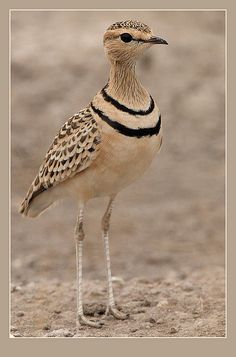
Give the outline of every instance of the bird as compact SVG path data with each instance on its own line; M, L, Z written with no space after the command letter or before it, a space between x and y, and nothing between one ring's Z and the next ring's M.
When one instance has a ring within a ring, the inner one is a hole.
M78 330L84 325L99 328L104 324L104 317L96 321L87 318L84 313L82 291L82 262L83 242L85 237L83 221L85 206L90 199L105 196L108 200L108 205L101 222L102 234L106 264L107 286L107 304L104 316L111 315L116 319L125 320L129 316L118 309L114 299L109 248L109 234L110 220L114 201L118 193L137 179L143 174L161 148L163 134L160 110L152 97L140 82L136 74L136 62L151 46L158 44L168 45L167 41L155 35L149 26L138 20L125 20L114 23L105 30L103 40L104 50L110 64L110 74L107 83L94 97L87 107L70 117L60 129L48 150L35 178L19 208L19 212L26 217L37 217L60 200L72 197L78 205L78 210L74 234L76 253L76 285L77 295L76 326Z

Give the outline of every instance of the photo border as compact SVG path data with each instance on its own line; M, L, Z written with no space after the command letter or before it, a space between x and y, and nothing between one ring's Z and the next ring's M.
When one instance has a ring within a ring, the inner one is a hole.
M140 338L131 338L133 337L125 338L92 338L74 339L73 341L69 338L56 339L51 339L48 342L48 338L30 338L10 339L7 336L6 324L1 324L2 332L2 339L7 337L6 344L12 351L15 349L15 353L19 356L19 346L25 344L27 348L31 343L34 351L33 353L36 354L35 348L37 344L42 339L44 340L43 347L53 345L53 349L59 344L62 346L62 342L68 343L71 342L71 348L75 347L75 352L80 354L82 345L86 346L85 352L87 354L95 340L100 346L105 345L113 345L122 340L122 346L127 344L127 347L132 345L132 341L140 353L143 347L146 352L146 347L151 348L151 345L156 346L153 351L160 353L160 345L164 343L168 348L164 350L166 355L167 350L173 347L173 352L176 356L176 343L179 344L182 340L182 346L188 347L185 340L188 340L188 346L193 339L196 341L200 339L205 343L205 339L214 339L214 347L216 347L216 353L220 351L219 345L221 347L220 341L225 342L223 346L224 348L224 352L221 350L221 354L225 353L225 344L227 340L227 345L232 342L231 334L229 332L229 327L232 326L230 320L226 319L228 327L225 331L228 331L227 337L178 337L175 338L171 337L166 337L148 338L144 337ZM1 37L3 34L4 46L6 49L1 57L1 75L3 87L1 92L2 98L6 95L2 109L3 109L3 118L10 118L10 102L8 96L10 88L8 82L8 78L10 75L9 66L6 72L6 65L9 59L8 54L8 42L6 30L8 23L7 10L14 9L14 11L28 11L37 10L36 8L32 8L32 3L28 1L21 1L21 6L21 8L17 8L16 1L9 1L8 7L1 11L1 15L3 19L1 22L1 27L3 27L3 31L1 31ZM4 186L9 188L4 190L2 194L1 216L4 223L2 237L8 238L9 233L9 224L6 225L10 218L8 218L10 205L9 200L8 193L10 193L10 167L9 163L10 155L5 148L10 147L10 137L8 137L8 133L10 130L10 121L5 120L1 122L1 133L6 133L6 135L2 135L1 145L3 145L4 159L5 157L4 168L2 178L4 182ZM227 129L225 132L226 146L226 161L225 170L226 174L225 189L225 193L233 187L232 183L236 181L232 181L232 178L226 175L229 171L235 178L235 174L230 163L230 159L232 159L232 141L229 142L235 132L235 124L228 120L228 116L231 110L230 99L231 85L227 82L228 70L232 71L232 61L235 60L235 52L231 57L226 60L225 82L226 90L225 114ZM168 7L155 9L153 8L136 8L137 2L135 7L116 9L112 9L110 4L109 7L109 11L123 11L121 10L129 11L148 11L153 10L164 11L168 10L175 11L193 11L191 10L206 11L214 10L221 11L226 11L226 30L228 27L229 34L232 29L227 24L227 18L231 19L231 26L233 21L232 8L234 7L227 1L224 2L224 7L212 8L208 6L209 1L203 1L207 8L200 8L200 6L194 9L189 6L186 8L174 8ZM228 201L226 197L226 219L225 230L226 236L231 234L232 224L235 220L233 216L233 211L229 210L232 206L232 200L230 194ZM6 255L6 250L10 248L10 242L8 247L5 246L6 240L4 238L3 247L0 252L4 252L1 262L5 268L1 268L1 273L8 271L6 270L5 261L9 267L10 260ZM71 3L76 3L68 0L61 10L55 7L49 9L44 6L44 10L51 11L73 11ZM97 9L96 7L88 8L80 8L81 6L77 0L76 2L77 6L76 10L85 11L91 10L104 11L108 11L107 9L101 8ZM226 277L230 276L227 254L228 243L226 238L225 248L226 260ZM9 279L8 275L6 282L5 280L1 288L5 287L4 292L8 291ZM226 47L225 49L227 54L227 48L231 54L232 54L232 47L228 49L228 42L232 35L227 36ZM226 286L226 299L228 302L228 286ZM38 7L38 10L43 10L43 5L44 1L41 2L42 7ZM8 314L9 309L4 308L4 312ZM170 348L169 339L174 342ZM62 351L62 347L58 348L59 355ZM232 247L228 254L230 257L230 252L234 252ZM198 349L204 345L198 343ZM169 4L169 1L162 1L162 3ZM54 2L58 6L61 1ZM214 1L215 6L220 2ZM191 347L191 356L194 350ZM53 1L50 1L50 6L52 6ZM27 7L27 3L31 4L31 6ZM70 7L70 9L64 7L65 5ZM2 322L5 321L5 313ZM24 3L25 8L22 7L22 3ZM9 308L9 301L6 306ZM29 339L32 341L30 342L25 340ZM226 311L228 311L228 303L227 306ZM67 346L64 352L64 354L67 350ZM230 242L230 246L232 246L232 242ZM6 278L6 274L4 274L4 278ZM78 342L80 346L76 346ZM117 352L121 353L121 349ZM197 5L200 5L200 0ZM9 105L7 109L7 102ZM112 353L114 356L114 349ZM160 8L160 2L158 4ZM5 57L8 57L7 61ZM76 347L80 349L78 351ZM5 89L8 88L8 91ZM8 210L5 208L8 207Z

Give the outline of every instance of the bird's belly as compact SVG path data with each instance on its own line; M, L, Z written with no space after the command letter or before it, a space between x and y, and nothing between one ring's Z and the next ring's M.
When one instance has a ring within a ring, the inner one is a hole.
M122 189L134 181L145 172L145 171L151 163L155 155L160 149L162 138L161 130L158 135L154 135L150 137L134 138L118 135L107 136L105 139L106 141L98 157L89 169L86 175L87 184L90 186L92 196L94 197L108 195L119 192Z

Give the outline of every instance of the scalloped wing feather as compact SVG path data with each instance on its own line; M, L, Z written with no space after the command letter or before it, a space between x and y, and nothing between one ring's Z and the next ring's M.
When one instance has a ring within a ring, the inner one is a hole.
M89 108L87 108L72 116L61 128L50 147L41 166L40 166L38 174L30 187L25 199L22 203L20 209L20 213L27 214L29 204L31 203L32 199L45 190L62 182L69 178L71 178L89 167L96 158L100 149L101 137L96 120L93 117Z

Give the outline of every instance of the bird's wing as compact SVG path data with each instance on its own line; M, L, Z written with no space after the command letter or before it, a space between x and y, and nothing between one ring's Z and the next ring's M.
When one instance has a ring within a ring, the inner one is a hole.
M25 199L22 203L20 211L22 214L32 200L36 196L47 189L58 184L88 168L97 156L100 149L101 136L98 127L98 125L91 113L89 108L87 108L72 116L61 128L50 147L41 166L40 166L39 171L28 192Z
M72 117L64 124L55 138L47 153L45 158L39 170L39 180L45 188L47 188L74 176L76 174L82 171L91 165L92 161L97 157L99 150L101 139L97 123L93 117L89 109L86 108Z

